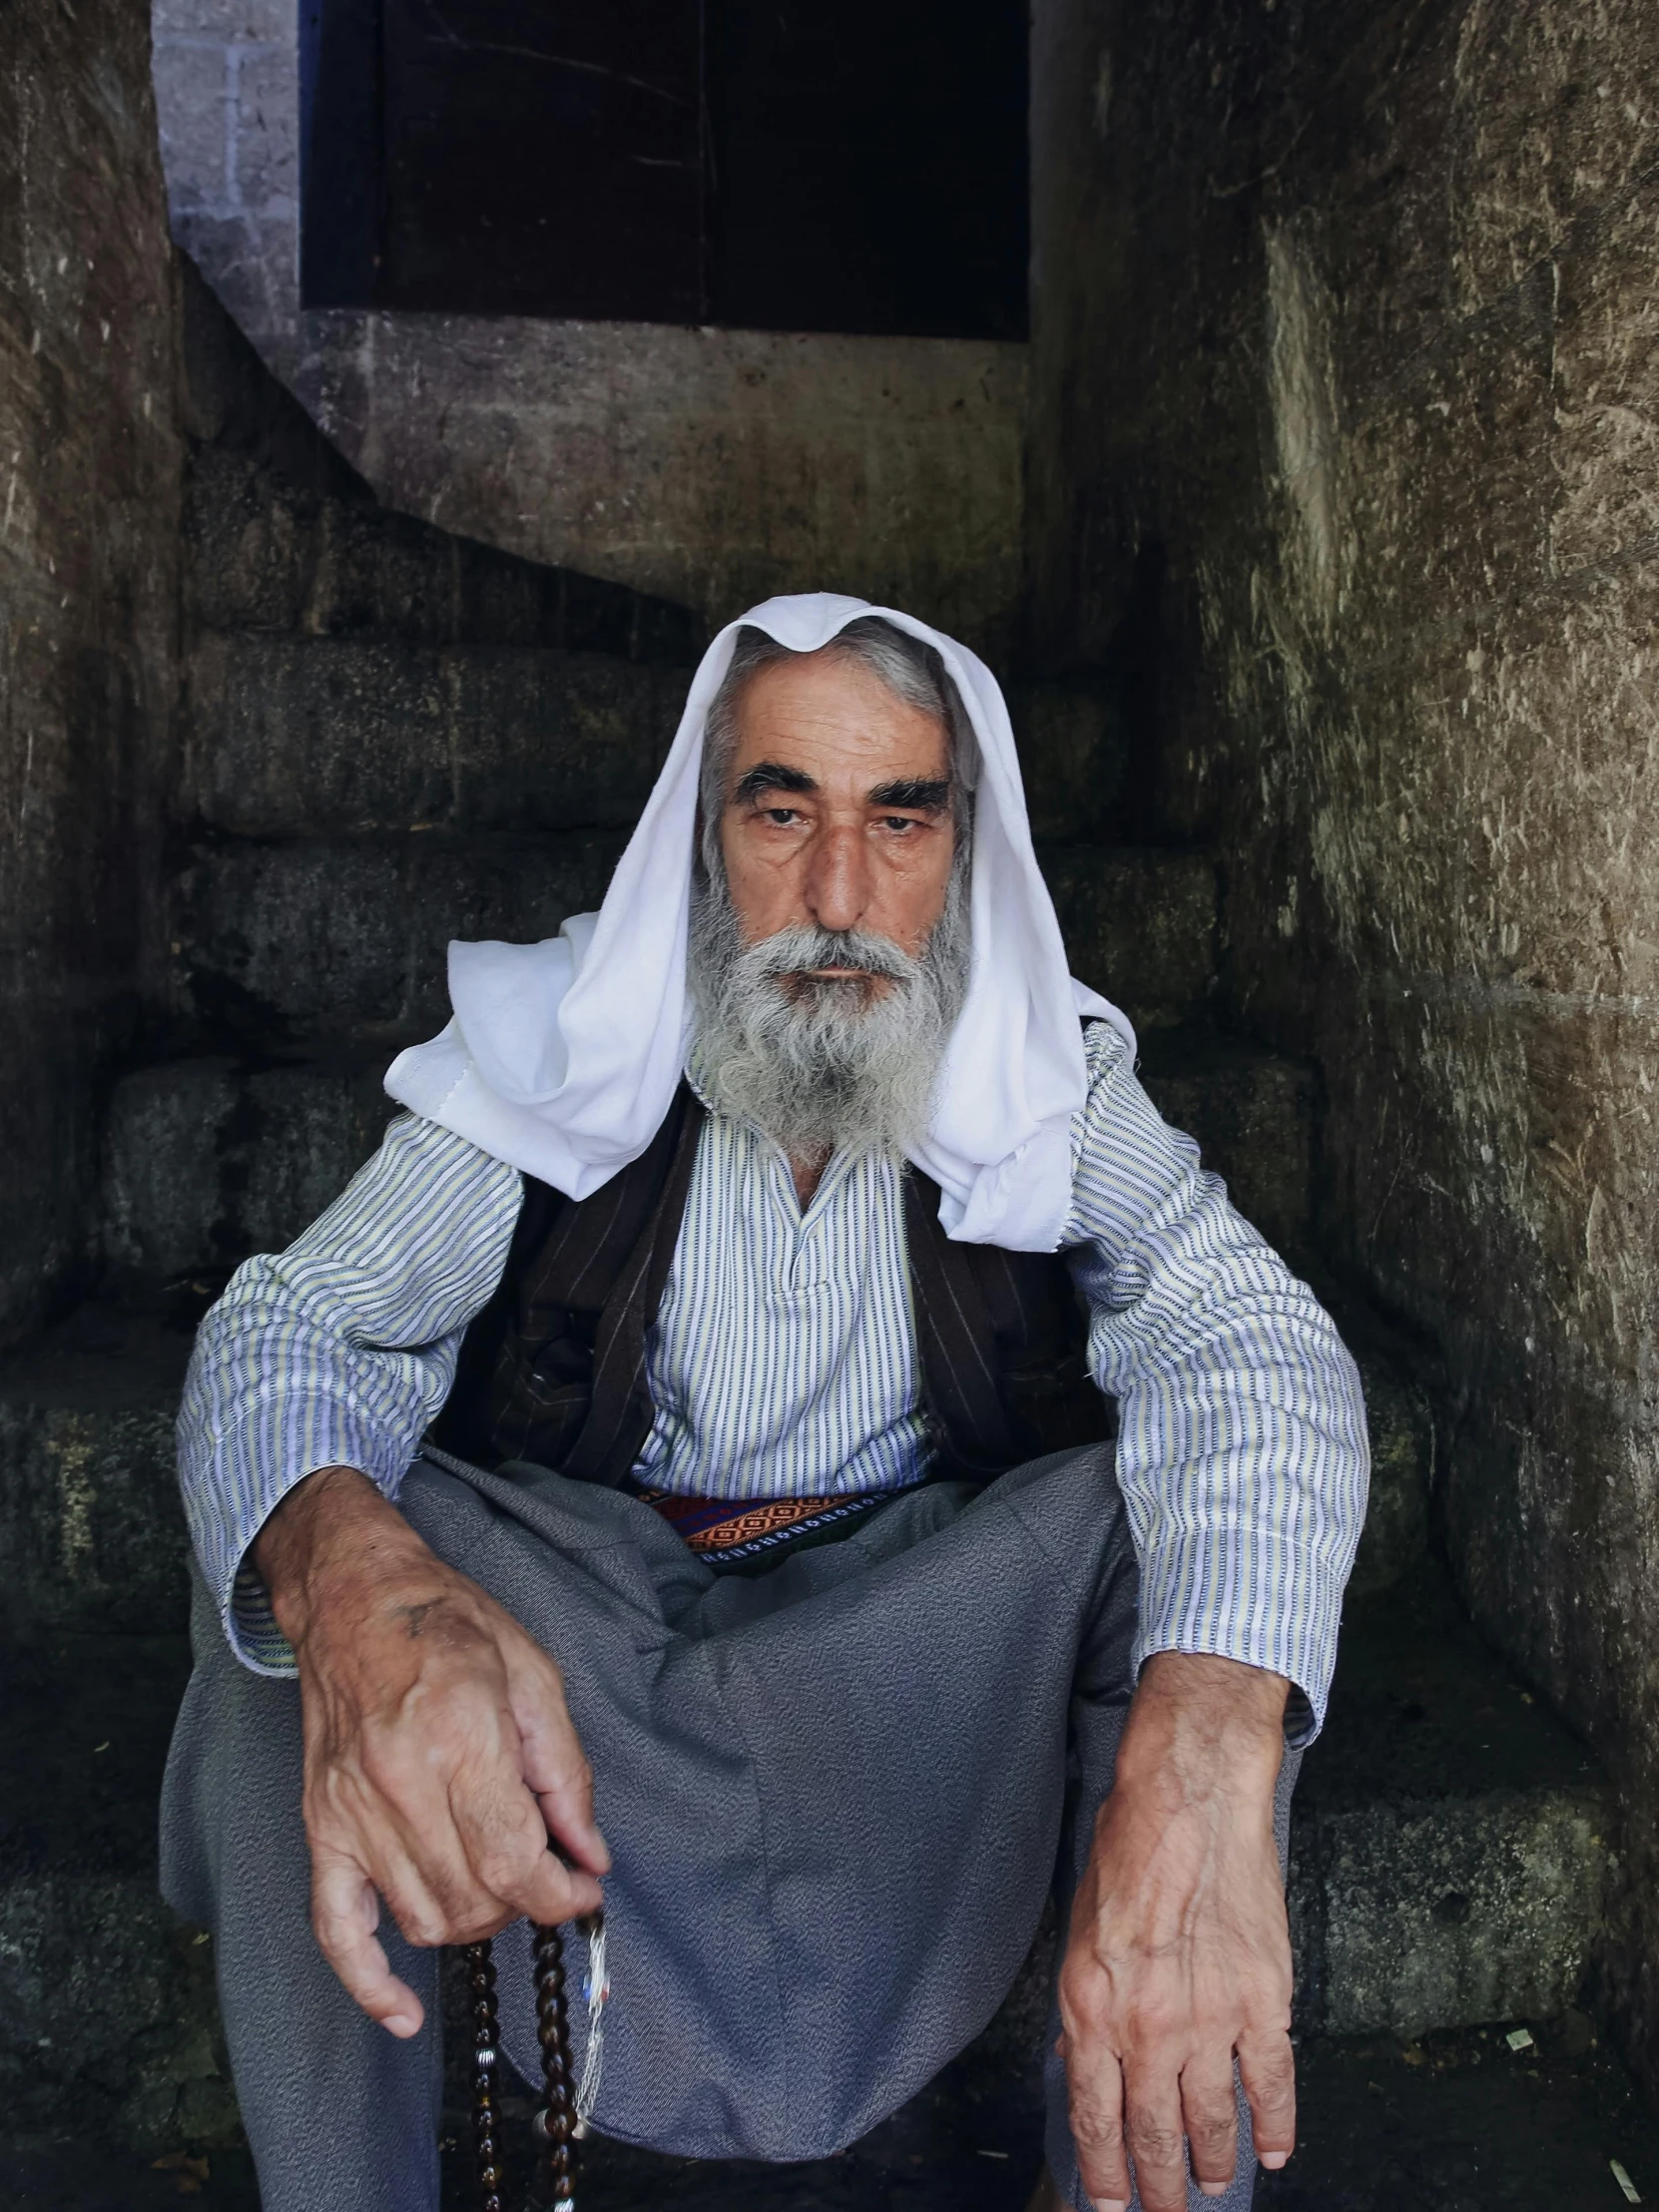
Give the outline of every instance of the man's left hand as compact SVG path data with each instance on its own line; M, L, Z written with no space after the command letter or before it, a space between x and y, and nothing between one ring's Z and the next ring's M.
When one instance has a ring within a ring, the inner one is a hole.
M1120 1747L1115 1784L1099 1813L1090 1861L1075 1898L1059 1992L1072 2124L1084 2189L1100 2212L1123 2212L1129 2201L1131 2155L1145 2212L1186 2212L1188 2147L1193 2175L1205 2195L1223 2195L1234 2175L1237 2147L1234 2057L1252 2110L1257 2156L1269 2168L1283 2167L1295 2145L1295 2068L1289 2034L1293 1964L1273 1820L1288 1684L1280 1677L1223 1658L1162 1652L1144 1667Z

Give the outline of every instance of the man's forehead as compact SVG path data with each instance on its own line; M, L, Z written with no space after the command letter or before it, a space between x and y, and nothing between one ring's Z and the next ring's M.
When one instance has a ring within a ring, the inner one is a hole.
M815 783L860 776L873 784L901 774L916 776L945 772L949 739L940 717L900 699L872 671L845 657L823 652L767 664L748 682L737 704L733 774L740 777L761 761L811 777Z

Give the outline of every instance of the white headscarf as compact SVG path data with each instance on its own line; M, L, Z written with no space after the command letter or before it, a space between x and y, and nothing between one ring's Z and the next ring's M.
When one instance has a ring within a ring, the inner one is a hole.
M700 769L707 713L727 673L740 627L755 626L797 653L818 650L854 619L874 614L936 649L959 694L979 752L957 769L976 788L971 884L971 968L968 989L947 1049L931 1129L909 1157L941 1187L940 1220L951 1239L1037 1252L1056 1248L1071 1198L1070 1122L1087 1092L1080 1015L1110 1019L1134 1051L1134 1033L1122 1013L1069 976L1059 926L1034 856L1009 716L998 684L972 652L906 614L840 595L813 594L771 599L720 631L697 670L673 747L598 912L571 917L556 938L533 944L454 941L448 949L453 1020L434 1041L399 1054L384 1082L393 1099L580 1201L643 1153L664 1119L684 1070L693 1027L685 967Z

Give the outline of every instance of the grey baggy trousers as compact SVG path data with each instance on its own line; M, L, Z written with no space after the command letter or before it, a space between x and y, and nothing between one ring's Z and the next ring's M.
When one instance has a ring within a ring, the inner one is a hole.
M717 1576L641 1501L524 1464L494 1475L418 1459L401 1492L402 1511L434 1550L493 1594L557 1660L596 1779L597 1813L616 1862L606 1885L611 1996L595 2125L600 2133L687 2156L803 2160L842 2148L909 2098L989 2021L1025 1957L1055 1876L1068 1896L1111 1775L1129 1692L1138 1578L1108 1445L1032 1461L977 1493L946 1483L904 1493L839 1542L799 1552L762 1577ZM428 2027L402 2044L356 2011L320 1955L309 1929L297 1686L243 1668L199 1589L193 1675L170 1756L162 1813L163 1892L180 1912L213 1930L225 2026L266 2212L311 2212L335 2202L366 2212L433 2212L438 2200L436 2124L440 2085L436 1958L381 1929L393 1966L427 2005ZM503 2045L526 2079L538 2080L526 1930L498 1938ZM1081 2206L1058 2063L1050 2058L1048 2154L1063 2191ZM1253 2166L1245 2117L1237 2186L1224 2205L1248 2207ZM1068 1772L1078 1813L1061 1850Z

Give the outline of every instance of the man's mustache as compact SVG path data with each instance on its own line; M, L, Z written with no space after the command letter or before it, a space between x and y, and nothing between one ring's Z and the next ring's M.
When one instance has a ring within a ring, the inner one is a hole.
M888 938L861 930L833 931L808 925L791 925L748 949L748 956L764 976L805 975L822 968L844 968L895 981L913 980L920 972L920 965Z

